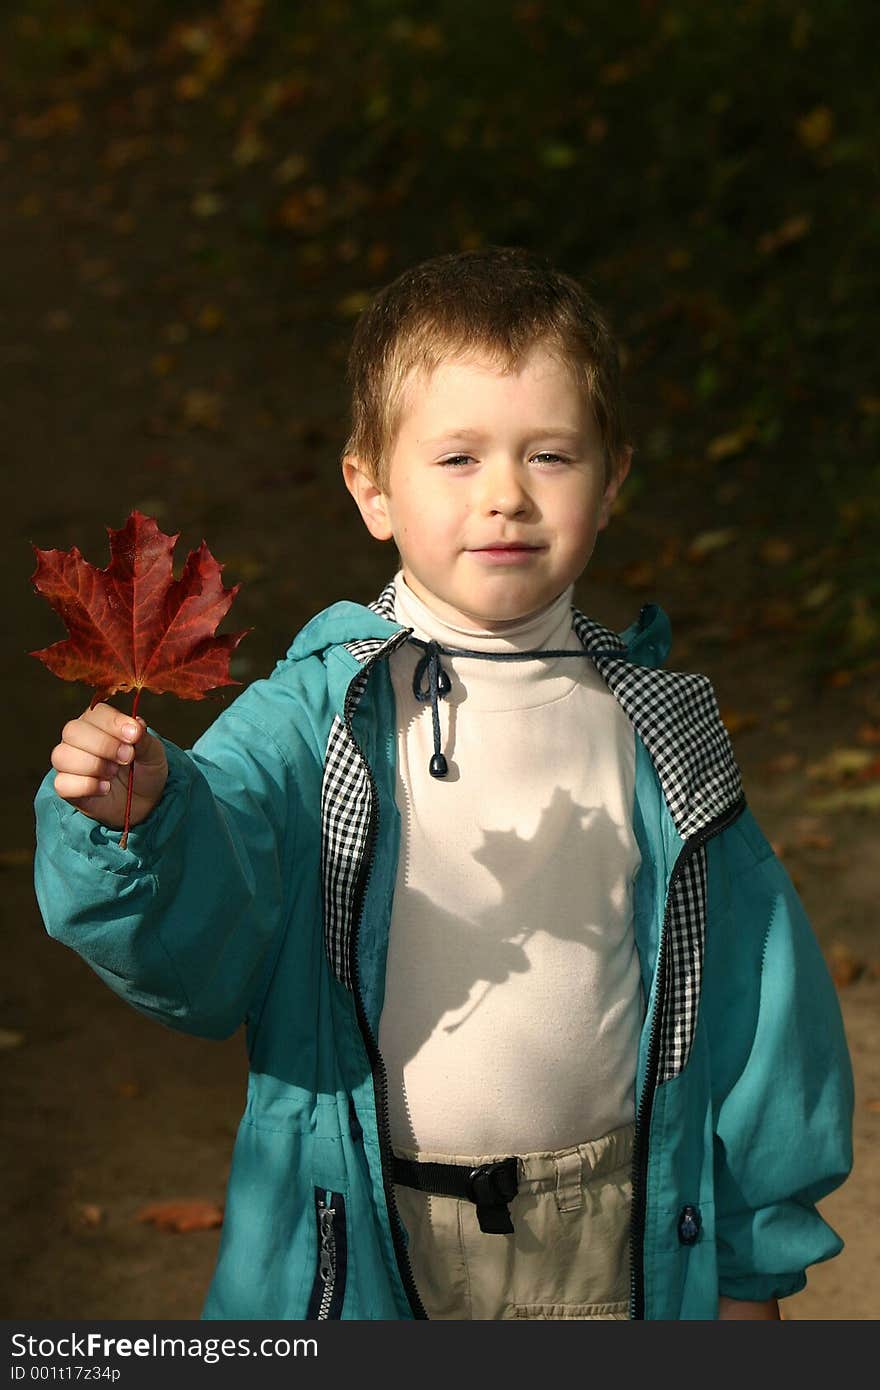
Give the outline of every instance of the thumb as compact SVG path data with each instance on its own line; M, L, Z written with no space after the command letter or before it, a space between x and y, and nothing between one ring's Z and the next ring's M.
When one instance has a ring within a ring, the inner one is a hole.
M135 742L136 756L139 763L163 762L165 758L164 748L158 738L148 732L147 724L141 715L135 715L135 722L140 726L142 731Z

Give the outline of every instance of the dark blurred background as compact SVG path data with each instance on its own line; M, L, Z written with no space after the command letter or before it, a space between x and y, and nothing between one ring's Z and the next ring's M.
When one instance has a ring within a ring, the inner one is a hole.
M880 9L870 0L747 0L731 6L687 0L404 3L400 0L232 1L33 0L6 5L0 18L0 403L8 531L0 553L9 638L3 652L8 769L0 800L5 969L0 994L0 1068L5 1090L7 1317L197 1317L216 1246L216 1228L171 1235L136 1219L147 1202L175 1198L220 1203L246 1075L240 1037L218 1045L177 1037L124 1008L71 953L45 938L31 890L32 799L64 720L83 709L90 692L56 680L26 653L64 635L59 622L29 586L33 545L80 549L99 566L107 563L106 533L137 507L180 536L180 558L204 537L241 591L226 628L254 627L232 662L242 683L267 674L307 617L342 596L369 601L393 571L394 553L368 540L338 473L347 427L344 363L353 320L377 287L425 256L492 243L537 247L586 284L608 311L621 343L636 451L633 472L576 596L595 618L622 628L651 600L671 612L674 665L712 675L754 807L800 888L840 988L859 1078L857 1174L828 1209L850 1244L786 1309L796 1317L876 1317L879 1114L876 830L880 798L880 465L880 382L877 375L880 110ZM145 696L141 712L166 735L188 745L230 696L215 703Z

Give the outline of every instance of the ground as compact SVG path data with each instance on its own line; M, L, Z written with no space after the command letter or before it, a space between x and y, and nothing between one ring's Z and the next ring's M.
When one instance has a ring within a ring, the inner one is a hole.
M4 1316L16 1318L193 1318L200 1312L219 1237L218 1228L173 1235L136 1219L147 1203L181 1198L221 1204L246 1077L242 1038L216 1044L175 1035L128 1009L70 952L47 939L31 886L32 798L64 721L83 708L89 692L57 681L26 654L62 636L58 622L28 585L30 546L79 548L98 565L106 563L104 526L119 527L135 505L181 535L181 550L205 539L241 588L234 627L253 626L232 668L243 683L267 673L311 612L341 597L372 598L393 570L393 555L367 539L338 475L337 455L346 431L342 364L352 315L384 268L428 252L402 194L376 208L355 202L356 233L315 181L300 195L294 154L287 157L289 224L260 244L244 235L251 203L238 221L217 213L238 191L212 174L219 124L166 102L167 58L112 80L106 109L90 88L29 103L33 115L50 110L48 125L22 123L0 146L3 176L2 433L9 488L0 569L9 638L3 654L8 774L0 786L5 965L0 995L4 1143ZM750 803L795 880L836 977L856 1074L856 1170L822 1209L847 1242L843 1255L811 1272L807 1289L783 1305L790 1319L870 1319L878 1317L880 1197L876 796L880 711L875 664L848 659L877 637L868 599L853 593L845 633L832 630L817 657L815 613L828 603L842 563L839 517L834 522L837 549L817 547L795 484L751 506L760 479L741 451L751 434L703 452L667 445L691 427L673 386L684 365L666 326L646 353L643 321L620 314L640 350L631 354L630 387L647 433L617 512L576 595L586 612L615 628L626 626L644 602L660 602L673 616L673 665L710 674L732 735ZM143 711L152 724L185 746L206 725L217 707L146 697ZM286 100L294 123L318 119L290 86ZM548 146L548 168L565 167L565 144ZM814 116L809 139L823 146L827 117ZM605 278L628 278L625 257Z

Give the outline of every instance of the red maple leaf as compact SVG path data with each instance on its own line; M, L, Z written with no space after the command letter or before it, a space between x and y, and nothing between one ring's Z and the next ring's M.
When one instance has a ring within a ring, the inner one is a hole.
M223 1209L214 1202L201 1199L178 1199L158 1202L147 1205L139 1210L135 1219L140 1222L153 1224L159 1229L176 1233L183 1233L220 1227L223 1221Z
M38 563L30 581L64 620L70 637L31 653L62 679L82 681L96 689L90 707L120 691L136 691L131 714L136 715L141 690L173 694L188 699L200 699L216 687L241 684L229 677L229 656L250 629L216 638L215 629L228 610L241 585L225 589L220 578L222 568L204 542L187 556L180 579L173 579L172 558L178 537L163 534L154 519L134 510L120 530L109 529L111 563L101 571L85 560L76 546L69 551L34 549ZM126 846L134 773L131 767L122 848Z
M134 510L121 530L109 529L111 564L101 571L84 559L76 546L70 551L34 549L38 563L30 581L65 621L70 637L32 653L62 679L79 680L95 688L92 706L121 690L170 692L187 699L203 699L207 690L240 683L228 677L230 654L249 630L215 638L215 628L228 611L240 585L225 589L220 578L222 568L204 543L188 555L180 579L173 579L172 558L178 537L162 534L155 520Z

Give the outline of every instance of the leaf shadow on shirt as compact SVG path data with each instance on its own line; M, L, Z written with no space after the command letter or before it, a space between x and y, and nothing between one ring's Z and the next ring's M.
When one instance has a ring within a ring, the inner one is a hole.
M584 834L584 863L597 883L600 899L624 908L629 887L620 864L638 865L638 855L626 830L613 820L604 806L584 807L575 802L569 790L557 787L532 836L524 839L516 830L483 830L483 841L472 857L493 877L499 890L495 903L473 915L460 915L416 890L407 891L405 943L398 939L392 922L379 1048L394 1055L389 1067L389 1086L403 1092L403 1069L438 1032L448 1036L467 1028L497 986L532 968L527 948L538 931L597 953L607 942L607 924L586 918L582 864L572 865L570 846L573 822ZM534 1018L542 1018L542 1034L553 1024L553 1002L538 1000L533 1016L524 1018L521 1039L525 1067L533 1043L538 1051L536 1073L541 1074L540 1039L527 1035ZM475 1065L483 1070L485 1058L475 1058Z

